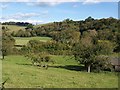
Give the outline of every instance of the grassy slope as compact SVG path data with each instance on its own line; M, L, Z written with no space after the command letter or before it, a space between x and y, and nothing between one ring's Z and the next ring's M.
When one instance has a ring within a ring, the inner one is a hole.
M8 31L10 32L17 31L21 29L22 29L26 28L23 26L11 25L1 25L6 27L11 30Z
M49 40L51 40L51 38L47 37L22 37L24 38L20 37L14 37L16 41L16 45L26 45L29 41L30 40L39 40L45 42Z
M32 66L30 61L28 60L26 60L26 58L22 56L7 56L3 62L3 80L4 80L9 77L9 80L6 82L5 87L35 87L52 88L86 88L90 88L94 87L99 88L114 88L118 87L118 80L117 76L113 73L109 72L110 73L88 73L83 71L79 71L71 70L63 68L57 68L49 67L48 70L40 69L38 67ZM64 65L77 65L77 63L72 59L69 58L71 57L57 56L52 56L52 57L56 62L57 63L52 66L58 66L63 64Z

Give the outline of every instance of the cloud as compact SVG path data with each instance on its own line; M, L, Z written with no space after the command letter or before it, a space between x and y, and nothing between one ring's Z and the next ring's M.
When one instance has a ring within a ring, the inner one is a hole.
M45 7L48 6L54 6L58 5L62 3L69 2L79 2L79 0L36 0L36 2L34 3L30 2L26 5L35 6Z
M83 3L84 4L94 4L104 2L119 2L119 0L84 0Z
M31 19L23 20L13 19L1 20L0 18L0 22L11 22L9 21L14 22L28 22L33 24L37 24L35 23L40 24L47 23L41 20L35 20Z
M17 13L13 15L10 17L17 19L24 19L34 17L39 16L41 14L33 13Z
M24 13L18 12L18 13L6 16L2 16L0 19L0 22L7 22L11 21L18 22L25 22L34 23L35 25L36 21L38 23L46 23L44 21L32 19L35 17L47 17L48 11L44 11L40 13Z
M101 1L99 0L86 0L82 3L85 4L92 4L99 3Z
M76 5L73 5L74 8L78 7L78 5L74 4Z
M0 0L0 2L33 2L33 0Z
M2 19L28 19L34 17L46 17L48 13L48 11L42 11L44 12L36 13L24 13L18 12L18 13L6 16L3 16Z
M3 9L7 8L9 6L5 4L2 4L1 6L0 4L0 8Z
M0 2L40 2L49 3L49 5L55 5L60 3L69 2L77 2L90 3L104 2L119 2L119 0L0 0Z
M17 13L15 14L6 16L2 16L1 20L2 19L4 20L7 19L27 19L32 17L39 16L39 14L33 13Z
M61 3L49 2L36 2L32 3L31 2L27 3L27 5L32 6L38 6L43 7L54 6L59 4Z
M47 3L48 2L52 5L58 4L59 3L68 2L72 2L81 1L79 0L0 0L0 2L43 2Z
M58 5L62 3L69 2L82 2L84 4L94 4L102 2L119 2L119 0L0 0L0 2L25 2L28 4L26 5L35 6L42 6L40 7L53 6Z
M28 5L35 6L45 7L48 6L54 6L58 5L62 3L69 2L80 2L84 4L94 4L102 2L119 2L119 0L36 0L36 2L35 0L33 4L33 2L29 2ZM72 6L75 7L77 7L77 5ZM30 1L31 1L32 0L30 0Z

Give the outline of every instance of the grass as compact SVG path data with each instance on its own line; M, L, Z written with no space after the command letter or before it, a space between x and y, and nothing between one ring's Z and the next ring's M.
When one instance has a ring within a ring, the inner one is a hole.
M48 68L48 70L37 68L39 67L32 66L30 61L28 60L23 56L15 56L11 55L13 56L6 56L2 63L3 65L3 81L8 78L10 79L6 82L5 87L14 88L29 88L27 87L35 88L39 87L46 88L117 88L118 86L118 78L116 74L112 72L102 73L88 73L84 71L77 71L73 69L73 66L79 66L76 61L72 58L68 56L51 56L55 61L56 63L52 65L53 64L49 64L52 66ZM70 67L71 65L72 67ZM59 67L60 66L62 67Z
M24 38L20 37L14 37L14 38L16 41L15 45L26 45L29 41L30 40L39 40L43 42L45 42L49 40L51 40L51 38L47 37L22 37Z
M0 86L2 82L2 61L0 59Z
M23 26L11 25L1 25L6 27L10 30L8 31L11 32L15 31L15 32L21 29L22 29L26 28Z

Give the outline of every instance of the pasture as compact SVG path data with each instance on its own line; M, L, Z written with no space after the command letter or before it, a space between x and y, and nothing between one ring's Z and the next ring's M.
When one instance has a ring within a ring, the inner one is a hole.
M39 40L43 42L45 42L49 40L51 40L51 38L47 37L14 37L15 41L15 45L25 45L31 40Z
M1 25L6 27L10 30L7 31L11 32L15 31L16 32L21 29L25 29L25 26L21 26L13 25Z
M7 82L5 83L5 87L14 88L28 88L26 87L33 88L117 88L118 86L118 78L116 73L114 72L110 72L92 73L88 73L82 69L83 67L76 62L73 57L67 56L51 56L51 57L55 62L55 64L49 64L49 66L48 70L46 70L42 68L38 68L37 66L33 66L31 63L31 61L27 59L23 56L17 55L16 56L12 55L11 56L7 56L6 55L5 60L2 61L3 71L3 81L9 78Z
M105 71L100 73L96 73L90 72L92 73L87 73L87 72L83 65L79 65L72 56L63 56L53 55L49 56L55 61L55 64L50 63L49 66L49 67L46 71L44 68L36 67L38 66L33 66L30 60L29 60L25 57L21 55L8 55L10 56L5 56L5 58L2 62L2 77L4 82L7 78L9 80L5 83L5 87L8 88L118 88L118 77L116 72L109 72ZM15 40L15 45L27 45L27 43L31 40L39 40L43 42L45 42L50 40L53 38L47 37L13 37ZM8 25L9 31L10 32L14 31L18 31L20 29L24 29L25 27L16 26L12 25ZM117 54L112 55L115 56L117 56ZM18 48L22 48L20 47L15 47ZM99 42L101 42L100 40Z

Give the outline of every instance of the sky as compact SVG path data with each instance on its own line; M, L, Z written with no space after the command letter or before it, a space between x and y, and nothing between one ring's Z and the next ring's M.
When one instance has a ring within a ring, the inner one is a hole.
M41 1L35 2L27 2L29 1L23 2L0 2L0 22L6 22L10 21L21 22L28 22L36 24L40 24L52 22L57 21L62 21L68 18L74 20L78 21L79 20L83 20L90 16L96 19L107 18L111 17L116 18L118 18L118 2L101 2L97 0L90 2L90 0L86 0L86 3L85 1L81 2L76 1L72 0L68 2L69 1L63 2L66 0L64 0L61 2L57 2L53 1L55 2L40 2Z

